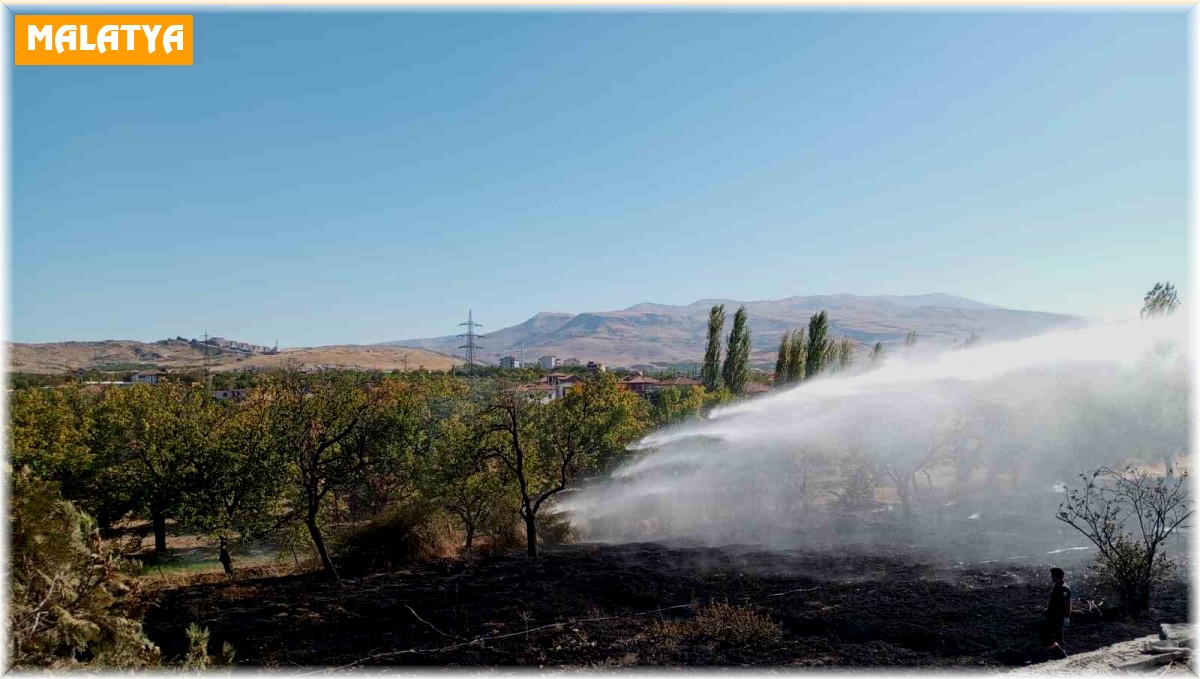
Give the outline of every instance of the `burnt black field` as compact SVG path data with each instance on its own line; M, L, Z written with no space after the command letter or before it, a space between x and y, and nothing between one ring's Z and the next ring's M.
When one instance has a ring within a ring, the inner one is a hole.
M398 571L329 581L317 573L257 578L250 572L234 580L194 584L158 593L145 613L147 635L171 658L186 652L185 628L193 621L209 628L214 648L227 641L235 647L237 664L266 667L415 665L560 666L597 667L662 665L1000 668L1047 660L1037 643L1038 622L1048 589L1042 559L970 564L918 558L908 551L889 547L844 547L833 550L764 551L645 544L551 546L535 561L517 552L429 562ZM1123 616L1106 604L1104 614L1076 615L1066 633L1067 650L1075 653L1157 632L1159 622L1187 622L1189 589L1177 580L1161 588L1151 612L1137 619ZM663 635L673 621L686 621L713 601L748 607L779 624L780 638L753 643L733 643L717 638L679 639ZM1082 567L1069 578L1078 602L1108 598Z

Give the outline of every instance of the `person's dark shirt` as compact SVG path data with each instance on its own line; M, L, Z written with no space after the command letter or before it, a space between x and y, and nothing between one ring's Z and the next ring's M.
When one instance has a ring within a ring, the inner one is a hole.
M1067 616L1070 609L1070 604L1071 592L1069 587L1065 584L1055 584L1051 591L1049 603L1046 609L1046 616L1051 621L1060 622Z

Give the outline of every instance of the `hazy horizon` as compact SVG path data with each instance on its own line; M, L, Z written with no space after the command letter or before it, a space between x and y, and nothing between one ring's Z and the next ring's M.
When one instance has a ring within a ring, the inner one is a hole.
M971 299L945 292L920 293L909 295L862 295L850 292L806 295L792 295L752 300L736 300L725 297L700 298L686 303L668 305L676 307L684 307L699 303L722 302L752 303L802 297L831 297L846 296L863 298L884 297L922 297L936 295L944 295L997 308L1040 313L1056 313L1006 307L992 304L985 300ZM645 300L611 309L593 309L578 311L565 311L546 309L533 312L518 320L498 325L489 324L477 331L483 338L489 333L519 325L539 314L557 314L574 315L592 313L604 313L627 310L643 304L667 304L651 300ZM197 335L178 333L160 337L137 336L132 332L122 336L69 339L53 339L40 342L25 342L13 339L9 341L20 344L44 344L74 342L129 341L148 343L180 337L187 339L200 339L204 332ZM375 343L358 342L330 343L310 345L292 345L279 342L280 349L349 345L373 346L377 344L455 336L463 329L456 325L442 334L425 337L400 337ZM275 342L242 337L236 333L223 334L209 331L209 336L271 347ZM1136 316L1141 307L1140 303L1125 305L1122 315L1128 317ZM1073 316L1089 322L1106 320L1100 317L1089 317L1076 314L1062 313L1062 315ZM476 321L481 321L477 312L474 317Z

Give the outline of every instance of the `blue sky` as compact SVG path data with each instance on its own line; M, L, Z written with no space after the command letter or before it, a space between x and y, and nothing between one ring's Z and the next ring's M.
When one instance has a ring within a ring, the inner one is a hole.
M647 301L686 304L700 298L770 299L803 294L911 294L941 291L1009 307L1097 315L1136 304L1153 281L1171 279L1187 299L1187 26L1184 11L1032 12L509 13L196 13L195 66L188 68L14 68L13 77L12 335L19 342L216 335L280 346L375 342L455 333L469 306L488 330L520 322L538 311L605 311Z

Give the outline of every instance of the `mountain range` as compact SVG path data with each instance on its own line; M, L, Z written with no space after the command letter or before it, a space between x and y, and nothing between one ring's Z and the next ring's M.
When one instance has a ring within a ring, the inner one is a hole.
M540 312L524 322L480 336L477 357L492 364L504 356L525 356L530 363L545 355L600 362L616 366L659 366L699 362L704 353L708 312L713 304L725 304L727 334L738 305L746 305L752 338L752 358L760 364L771 362L783 332L806 324L810 316L823 310L829 313L831 336L851 338L864 349L878 341L886 346L901 343L909 331L916 331L920 342L944 346L963 341L973 333L985 341L1015 339L1082 322L1075 316L1003 308L948 294L862 296L847 294L789 297L784 299L743 302L730 299L704 299L682 306L643 302L622 310L578 313ZM459 355L464 340L456 334L442 337L393 341L384 345L412 347Z

